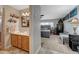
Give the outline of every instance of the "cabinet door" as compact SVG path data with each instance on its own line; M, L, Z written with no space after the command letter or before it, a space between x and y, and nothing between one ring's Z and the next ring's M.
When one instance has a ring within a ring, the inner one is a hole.
M22 36L22 49L28 51L29 51L29 37L27 36Z
M12 33L11 37L11 41L12 45L13 46L17 47L17 42L18 36L17 35L13 35Z
M18 35L18 48L21 48L21 37L22 36Z
M1 41L1 31L0 33L0 43Z

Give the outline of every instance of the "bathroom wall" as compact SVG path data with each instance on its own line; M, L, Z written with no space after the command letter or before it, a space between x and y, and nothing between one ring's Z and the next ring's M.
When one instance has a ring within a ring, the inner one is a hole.
M2 30L2 7L0 7L0 33Z
M12 13L18 16L20 16L20 15L19 11L9 6L5 5L4 8L3 12L5 13L3 13L4 17L3 16L4 20L3 28L4 34L4 46L5 48L9 48L11 46L11 42L10 33L8 31L8 21L10 17L11 12Z
M27 10L25 9L21 10L17 10L14 8L10 6L6 5L4 7L3 13L4 11L3 16L4 14L3 20L4 18L3 27L4 35L3 33L4 37L4 47L7 48L11 47L11 40L9 30L11 23L8 22L8 21L10 18L10 14L14 14L20 17L17 19L16 18L17 22L15 28L15 30L23 33L23 32L27 32L29 35L29 27L22 27L21 24L21 15L22 11ZM13 30L11 30L11 32L15 31ZM10 28L12 29L12 27Z
M0 16L0 33L2 30L2 16Z
M31 6L32 8L31 12L32 11L31 21L29 22L31 23L30 30L30 39L31 37L30 42L30 53L35 53L39 50L41 46L41 42L40 29L40 6L38 5L33 5ZM8 20L11 12L12 13L13 13L17 15L17 16L21 16L20 13L21 12L9 6L4 6L4 11L3 9L4 14L3 12L4 18L3 16L4 20L3 25L3 29L4 33L3 31L4 35L3 33L4 37L4 48L8 48L11 47L11 42L10 33L8 31L8 27L7 23L8 25ZM23 29L24 29L25 32L26 29L28 28L23 28L21 26L20 27L20 31L23 31Z
M29 27L22 27L22 26L21 24L19 27L20 32L27 32L29 35ZM19 11L20 13L20 19L22 15L22 13L27 11L27 8ZM20 22L20 25L21 23L21 18L19 22ZM28 8L29 8L29 7L28 6ZM26 20L27 20L27 19L26 18ZM29 18L29 20L30 20L30 19Z
M2 11L3 13L2 9L3 10L2 6L0 6L0 45L1 43L0 48L4 47L3 46L3 42L2 37L2 19L3 21L2 16Z

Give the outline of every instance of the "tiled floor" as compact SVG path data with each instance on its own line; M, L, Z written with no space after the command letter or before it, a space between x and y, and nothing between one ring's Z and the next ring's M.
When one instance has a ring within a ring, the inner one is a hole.
M63 45L60 39L59 40L59 36L55 35L51 35L50 38L42 38L42 45L40 46L42 46L39 52L37 53L40 54L78 54L78 52L75 52L71 50L67 44Z
M0 50L0 54L28 54L28 52L22 50L14 47L13 47L6 49L2 49Z

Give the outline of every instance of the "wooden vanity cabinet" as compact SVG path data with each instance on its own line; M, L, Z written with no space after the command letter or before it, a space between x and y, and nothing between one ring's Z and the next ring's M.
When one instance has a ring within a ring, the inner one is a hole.
M18 41L18 36L17 35L13 35L11 36L11 40L12 46L13 46L17 47L18 44L17 39Z
M17 40L18 44L17 47L20 48L21 48L22 43L21 45L22 40L20 39L22 39L21 36L18 35L18 42Z
M22 49L28 51L29 51L29 37L25 36L22 36Z
M22 50L29 51L29 36L19 35L11 34L11 40L12 46L22 49Z

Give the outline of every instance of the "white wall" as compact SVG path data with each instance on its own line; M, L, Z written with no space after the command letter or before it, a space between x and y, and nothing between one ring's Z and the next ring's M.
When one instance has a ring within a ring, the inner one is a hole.
M64 22L64 31L66 32L70 32L68 33L73 34L74 33L73 28L73 27L69 21L73 19L74 18L78 18L79 20L79 6L77 6L77 15L65 21ZM78 35L79 33L79 27L78 25L76 32Z
M72 25L68 22L64 22L64 32L69 32L67 33L73 34L74 30L73 32L73 28Z
M31 29L30 34L31 32L31 39L32 37L31 41L32 40L31 44L32 42L31 47L31 53L36 53L41 46L41 42L40 29L40 6L38 5L33 5L31 6L32 8L32 23L31 21L32 25L31 23Z

